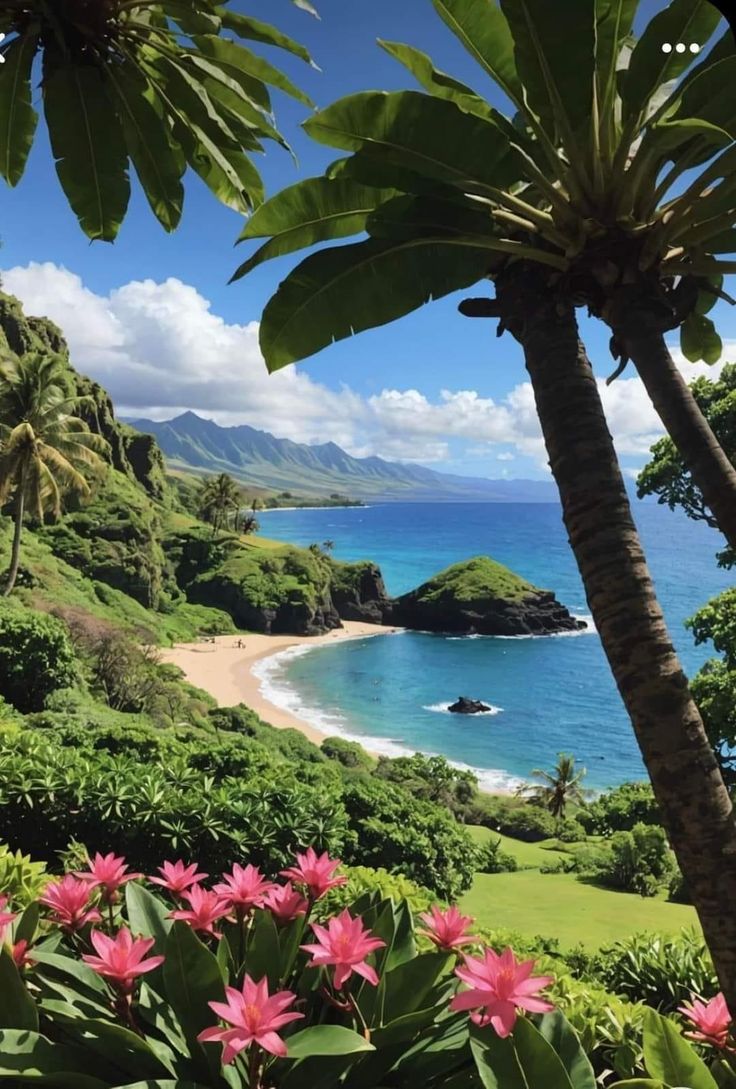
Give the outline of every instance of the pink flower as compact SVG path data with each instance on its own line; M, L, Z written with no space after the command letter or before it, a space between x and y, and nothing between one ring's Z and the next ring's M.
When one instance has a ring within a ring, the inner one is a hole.
M470 1016L476 1024L483 1026L490 1023L501 1038L509 1037L514 1028L518 1009L534 1012L547 1012L554 1008L550 1003L538 997L538 992L553 982L553 976L532 977L535 960L517 962L512 949L508 948L500 955L491 949L485 949L483 958L465 957L465 965L456 969L454 974L471 989L458 993L450 1003L450 1010L478 1010Z
M4 941L5 935L7 928L16 918L16 913L6 912L3 910L6 906L8 902L8 897L0 895L0 946Z
M144 876L139 873L128 873L124 858L115 856L112 851L103 857L98 851L89 863L89 871L76 872L76 876L87 883L90 888L101 887L103 900L107 903L114 902L118 890L124 883Z
M84 954L81 959L100 975L106 978L125 994L131 994L137 977L151 971L163 963L164 957L159 955L148 958L145 956L154 944L154 939L134 938L128 928L121 928L113 939L100 931L92 930L90 937L98 956Z
M11 954L18 970L34 965L35 963L27 952L29 945L28 941L23 939L15 943L11 949Z
M225 989L228 1003L209 1002L210 1009L234 1028L222 1028L215 1026L203 1030L198 1036L200 1042L212 1042L221 1041L224 1045L222 1059L224 1065L232 1062L240 1051L254 1044L279 1057L287 1057L287 1046L277 1033L280 1028L304 1015L297 1012L284 1012L297 996L292 991L281 991L269 996L267 979L263 978L257 984L246 974L241 991L228 985Z
M58 882L53 882L46 886L44 894L39 897L39 902L50 908L55 917L53 921L69 931L76 931L82 928L86 923L100 921L101 917L98 909L89 906L90 887L89 882L68 874Z
M307 887L310 899L317 900L326 894L330 889L345 884L348 880L346 876L333 877L334 872L340 864L340 860L331 860L326 851L319 857L311 846L303 853L296 853L296 865L281 871L282 876L289 878L296 883Z
M474 921L472 917L461 914L456 906L452 906L444 912L435 904L428 913L423 913L420 917L425 924L424 934L440 949L450 951L458 947L475 942L477 938L468 933L468 928Z
M308 901L292 887L291 881L283 885L274 884L264 898L263 905L275 918L280 923L287 923L301 915L305 915L309 907Z
M698 999L693 995L690 1004L681 1007L677 1010L694 1025L697 1031L685 1032L686 1036L697 1041L710 1044L715 1047L722 1049L728 1047L728 1038L732 1020L723 994L719 992L714 998L707 1002Z
M179 860L174 863L166 861L158 869L162 877L149 877L150 882L165 888L176 896L180 895L192 886L206 879L209 875L205 873L198 872L196 863L186 866Z
M313 955L310 967L328 965L335 965L334 983L335 989L340 989L354 972L361 976L374 986L378 985L378 977L375 969L366 963L365 959L368 955L386 944L383 940L371 937L360 918L353 918L346 908L341 914L328 920L327 927L312 923L312 929L317 939L317 944L308 944L300 947Z
M266 894L276 887L273 882L268 881L257 867L249 864L244 868L236 863L233 867L232 873L223 875L224 881L214 886L214 891L221 896L229 908L234 908L241 915L253 907L261 907Z
M173 919L188 922L192 929L218 937L220 936L214 931L213 923L228 914L229 906L215 891L206 890L199 885L195 885L182 895L188 901L190 909L178 909L170 913L169 917Z

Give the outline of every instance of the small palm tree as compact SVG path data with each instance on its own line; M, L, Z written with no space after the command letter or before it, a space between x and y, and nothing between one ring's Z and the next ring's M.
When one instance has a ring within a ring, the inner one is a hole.
M74 394L69 371L61 357L31 352L16 360L0 363L0 505L14 492L14 534L9 572L4 590L4 597L12 592L18 573L23 520L27 510L41 522L47 511L59 516L64 491L87 495L91 489L81 469L101 472L105 464L101 457L108 445L102 437L89 431L88 425L75 414L84 400Z
M233 478L226 473L223 473L202 483L198 499L198 505L200 516L213 527L213 534L226 525L230 517L235 521L239 510L242 504L242 496L241 489Z
M584 792L580 785L586 774L585 767L576 767L575 756L560 752L555 768L550 772L535 768L530 774L541 782L537 784L526 784L519 788L518 793L545 807L557 821L563 821L568 804L581 804L584 800Z

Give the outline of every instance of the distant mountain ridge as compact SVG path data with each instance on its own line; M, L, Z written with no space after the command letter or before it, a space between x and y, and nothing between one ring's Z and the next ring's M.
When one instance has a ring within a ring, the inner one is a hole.
M171 420L159 422L143 419L127 421L139 432L154 435L172 467L207 473L227 472L244 483L278 492L287 491L321 498L337 493L365 501L417 501L557 502L557 493L551 481L491 479L460 476L442 473L421 466L388 461L376 456L356 459L332 442L316 445L296 443L246 425L223 427L190 411Z

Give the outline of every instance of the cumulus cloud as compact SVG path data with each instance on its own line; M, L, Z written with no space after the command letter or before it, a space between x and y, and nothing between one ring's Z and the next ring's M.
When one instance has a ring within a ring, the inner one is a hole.
M344 386L336 391L318 382L296 366L268 376L260 353L257 322L229 323L214 313L209 302L193 287L173 277L159 283L149 279L127 283L104 296L91 291L75 273L50 262L12 268L3 274L4 287L22 300L28 313L48 316L64 329L76 367L104 384L123 415L167 419L190 408L226 426L245 422L291 440L310 443L333 441L359 457L378 453L390 459L440 463L459 453L477 453L479 443L491 458L496 443L533 458L539 467L547 464L530 383L520 383L498 402L473 390L443 390L436 400L415 389L387 389L367 398ZM610 426L622 455L642 455L663 431L639 379L624 376L609 387L599 383ZM718 369L687 364L676 350L678 364L689 379L700 373L716 374ZM508 450L495 455L499 461L512 461L516 455Z

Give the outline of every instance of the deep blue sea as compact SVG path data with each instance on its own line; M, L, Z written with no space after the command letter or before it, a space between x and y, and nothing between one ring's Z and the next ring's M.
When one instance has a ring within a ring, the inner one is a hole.
M441 753L454 762L474 768L487 789L527 777L533 768L552 766L559 751L572 752L588 769L586 785L596 790L644 775L635 740L595 633L529 638L457 637L405 632L400 634L287 651L260 664L263 693L327 733L340 733L360 739L373 751ZM301 545L333 540L335 558L346 560L372 559L381 566L390 594L398 594L413 588L450 563L486 553L542 587L551 589L574 614L588 617L584 593L556 504L386 504L359 508L284 510L259 513L262 534ZM636 503L635 515L671 633L688 673L694 673L711 654L709 647L695 647L682 622L709 598L734 583L734 574L717 568L715 554L722 546L720 536L706 527L652 503ZM494 714L467 717L447 713L446 705L460 695L478 698L493 706Z

